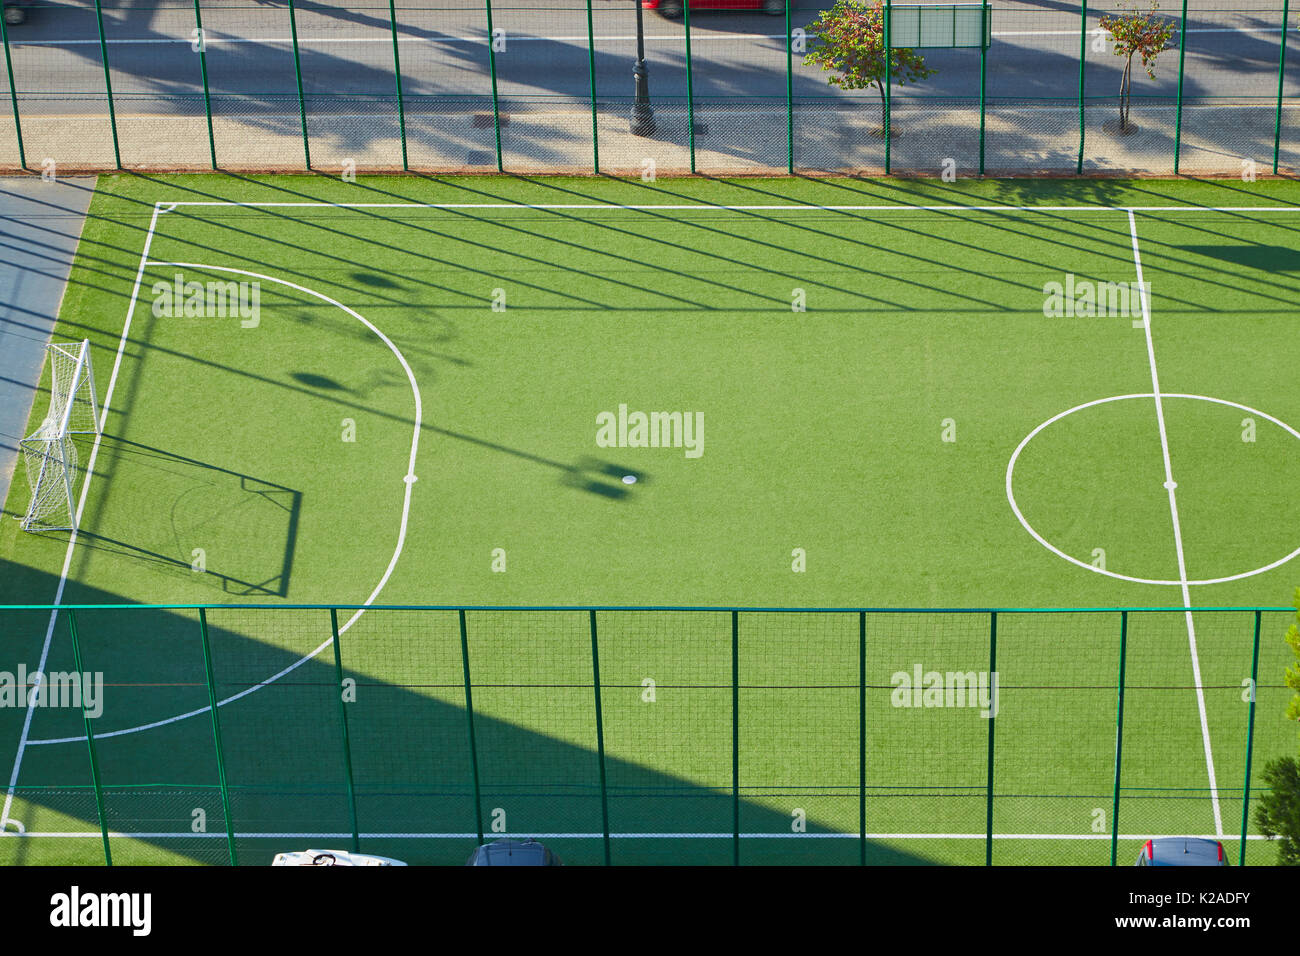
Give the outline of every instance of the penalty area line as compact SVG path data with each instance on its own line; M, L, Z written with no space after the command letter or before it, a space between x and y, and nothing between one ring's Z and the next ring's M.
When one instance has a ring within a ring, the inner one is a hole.
M377 599L395 570L401 557L408 530L412 501L413 486L418 479L415 472L420 432L423 426L422 399L413 369L396 345L384 332L355 310L328 295L288 280L239 268L205 263L146 260L141 266L168 266L237 274L285 286L334 306L358 321L377 337L397 359L405 374L412 391L414 412L410 450L403 482L404 486L401 520L396 545L382 576L368 597L338 629L339 636L347 632ZM218 708L232 703L273 683L319 655L334 642L332 636L316 648L267 678L217 702ZM95 739L99 740L151 730L210 712L210 705L148 723L95 734ZM85 741L85 736L66 737L26 740L27 746L52 745Z

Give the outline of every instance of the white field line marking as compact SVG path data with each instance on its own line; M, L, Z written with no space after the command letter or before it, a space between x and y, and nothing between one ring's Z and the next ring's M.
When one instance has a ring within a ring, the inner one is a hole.
M111 403L141 286L151 245L160 211L160 204L156 203L151 217L113 367L101 407L100 429L96 435L86 468L73 528L70 535L53 604L60 605L64 593L80 525L104 429L106 425ZM6 832L15 791L26 746L29 742L30 726L36 708L28 707L26 713L3 807L0 813L0 833ZM51 612L37 668L38 672L44 673L58 614L57 606Z
M375 600L386 585L401 556L408 527L412 490L416 479L415 468L420 430L422 426L422 400L413 371L400 351L385 334L359 313L327 295L286 280L242 269L200 263L149 261L141 265L166 266L233 273L280 284L315 297L342 310L363 324L383 342L396 357L406 374L413 393L415 416L407 472L404 478L405 488L398 540L385 572L367 599L339 629L340 636L346 632ZM229 704L270 684L301 666L332 645L332 636L312 651L268 678L218 702L218 706ZM209 712L211 708L207 706L142 725L95 734L96 739L110 738L157 728ZM85 735L26 741L31 746L85 741Z
M372 208L529 209L540 210L551 209L730 210L741 211L750 210L797 211L814 210L837 211L1002 211L1079 212L1129 210L1131 218L1133 211L1208 212L1300 212L1300 207L1221 207L1175 206L1119 207L1099 205L1071 206L1014 206L1000 205L978 206L943 205L924 206L904 205L719 205L697 204L529 204L507 203L418 203L402 202L380 203L256 202L178 200L155 203L154 223L159 206L165 205L169 210L181 206L195 206L269 208L297 207L312 208ZM420 425L420 398L418 388L408 365L386 336L361 316L335 300L314 291L274 277L264 276L267 280L295 288L335 305L355 316L381 337L398 356L411 381L416 401L416 442ZM397 550L379 586L366 602L367 607L373 601L393 570L405 535L411 488L414 478L414 441L408 477L401 534ZM207 707L146 725L111 732L101 735L106 737L150 729L207 712ZM300 665L328 646L327 642L313 652L263 683L269 683ZM33 745L83 741L85 737L71 737L27 742ZM16 764L5 806L5 817L0 817L0 824L6 819L11 802L18 768ZM222 705L260 688L261 683L217 704ZM364 606L340 629L340 634L352 625L364 612ZM133 306L146 262L143 256L132 301ZM188 267L216 269L220 267L188 263ZM122 353L120 347L114 370L114 381ZM1217 820L1219 820L1217 791L1214 796ZM30 708L26 719L29 724L32 712ZM63 585L62 580L58 591L61 596ZM224 269L236 273L244 270ZM150 241L154 229L151 222ZM176 265L186 265L178 263L158 263ZM245 272L252 277L256 273Z
M178 200L166 204L172 206L259 208L392 208L554 210L737 211L863 211L1014 212L1112 212L1116 211L1159 212L1300 213L1300 205L1275 207L1263 206L1132 206L1080 205L1069 206L957 205L819 205L815 204L719 205L700 203L691 204L545 203L449 203L274 201L255 202Z
M1140 255L1135 213L1131 208L1128 212L1132 245L1143 313L1143 322L1164 464L1169 505L1172 519L1178 569L1199 711L1216 833L1222 838L1223 828L1200 666L1197 648L1184 550L1176 498L1176 484L1173 475L1153 342L1149 304Z
M703 839L732 840L733 832L611 832L610 837L616 839ZM865 838L875 840L985 840L986 833L866 833ZM227 839L226 831L208 832L131 832L109 831L109 838L162 839ZM741 832L741 839L861 839L864 835L854 832L792 833L788 832ZM237 832L235 836L241 839L351 839L351 832L318 833L298 832ZM1110 834L1069 834L995 833L992 838L1004 840L1045 840L1110 841ZM475 832L363 833L358 834L363 839L478 839ZM601 839L604 834L600 832L528 832L517 834L493 834L493 838L536 839ZM1150 839L1182 838L1199 839L1240 839L1237 835L1210 834L1197 836L1184 833L1162 834L1119 834L1118 840L1144 842ZM12 837L47 838L102 839L101 831L69 832L39 832L2 834ZM1252 834L1245 838L1250 841L1263 841L1265 836Z

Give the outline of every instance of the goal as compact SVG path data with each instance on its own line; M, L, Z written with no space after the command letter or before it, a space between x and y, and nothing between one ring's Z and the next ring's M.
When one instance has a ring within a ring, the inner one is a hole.
M47 364L50 370L50 401L46 416L38 429L21 443L31 495L29 506L21 521L23 530L33 532L71 530L76 526L77 513L75 489L78 475L78 452L72 435L100 433L99 414L88 340L79 343L51 344L47 346Z

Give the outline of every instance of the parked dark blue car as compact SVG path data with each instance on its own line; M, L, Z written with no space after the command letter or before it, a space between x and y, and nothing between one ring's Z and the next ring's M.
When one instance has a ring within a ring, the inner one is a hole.
M1136 862L1136 866L1229 866L1222 844L1218 841L1202 838L1187 838L1166 837L1148 840L1144 845Z
M553 852L536 840L520 841L503 839L478 847L467 862L468 866L559 866L563 863Z

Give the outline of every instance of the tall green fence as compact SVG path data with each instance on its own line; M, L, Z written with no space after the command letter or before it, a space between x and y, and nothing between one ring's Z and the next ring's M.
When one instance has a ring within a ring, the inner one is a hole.
M1295 725L1285 719L1288 609L828 610L711 608L255 607L72 606L0 608L6 669L26 668L27 706L0 708L0 728L16 779L6 793L3 862L266 864L276 851L349 848L421 863L462 863L478 843L501 838L541 838L571 864L1132 864L1144 839L1159 836L1218 837L1234 863L1272 863L1275 853L1250 821L1265 761L1296 751ZM89 674L74 700L68 674Z
M807 28L829 1L791 0L763 11L639 10L637 0L567 0L541 5L514 0L368 0L359 5L231 0L78 0L32 5L25 23L3 28L0 166L13 168L303 170L340 175L388 170L616 173L896 173L963 176L999 173L1211 173L1239 175L1294 171L1300 164L1300 145L1292 131L1298 86L1286 42L1293 28L1289 0L1174 0L1159 11L1175 30L1150 79L1135 65L1131 127L1119 127L1118 92L1122 67L1100 23L1125 5L1074 0L1036 6L986 3L992 39L987 48L957 48L935 36L921 52L937 75L911 84L892 67L885 88L840 91L803 58L815 41ZM645 95L640 103L633 68L640 63ZM889 12L915 5L880 0Z

